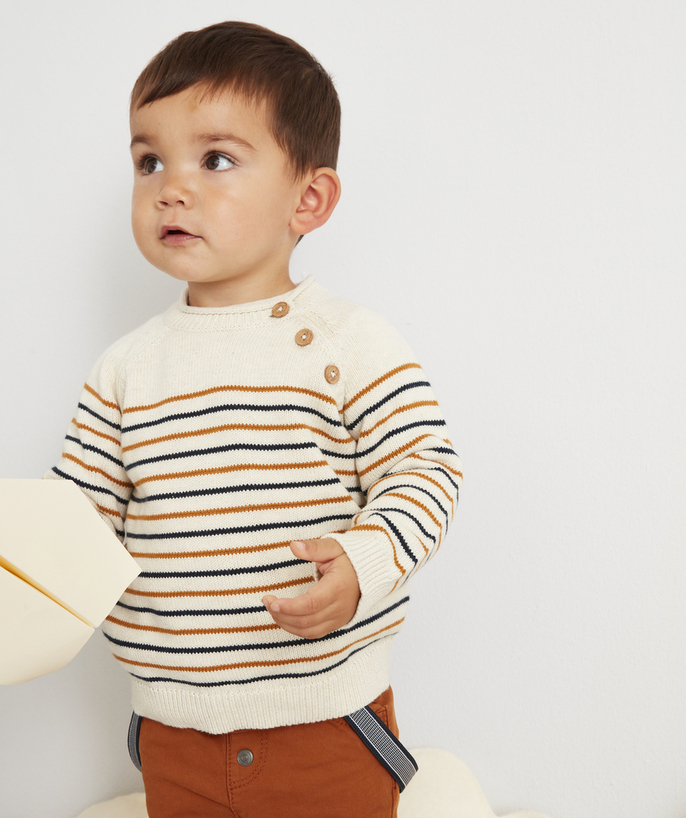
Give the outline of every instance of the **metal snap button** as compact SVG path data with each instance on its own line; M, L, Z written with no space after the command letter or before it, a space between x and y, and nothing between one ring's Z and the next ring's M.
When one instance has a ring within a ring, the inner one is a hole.
M248 749L243 749L238 752L237 756L237 760L240 765L246 767L251 765L254 759L253 753Z
M272 316L279 318L284 316L288 314L290 308L287 302L279 302L274 304L272 308Z
M325 377L328 383L333 384L337 383L340 378L340 370L334 365L328 365L325 370Z
M296 343L301 346L305 346L309 345L312 341L314 336L311 330L306 328L299 330L295 337Z

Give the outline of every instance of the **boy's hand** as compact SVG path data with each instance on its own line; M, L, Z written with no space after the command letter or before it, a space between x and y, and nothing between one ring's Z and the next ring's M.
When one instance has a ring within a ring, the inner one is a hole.
M262 601L276 623L285 631L307 639L317 639L347 624L354 616L360 596L360 590L355 570L340 544L331 538L318 540L294 541L290 547L294 554L301 559L316 562L322 578L303 595L293 598L279 599L271 595L265 596Z

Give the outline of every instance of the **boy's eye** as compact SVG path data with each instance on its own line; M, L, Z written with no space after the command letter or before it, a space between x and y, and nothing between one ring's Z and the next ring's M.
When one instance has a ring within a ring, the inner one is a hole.
M144 174L152 174L161 171L164 167L162 162L157 158L153 156L147 156L142 159L140 165L141 169Z
M204 167L209 170L226 170L230 168L234 165L234 161L227 155L220 153L209 153L204 161Z

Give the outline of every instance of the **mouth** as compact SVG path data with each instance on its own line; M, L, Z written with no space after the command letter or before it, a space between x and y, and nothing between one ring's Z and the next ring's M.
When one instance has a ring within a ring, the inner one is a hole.
M179 244L194 239L198 239L201 237L191 233L177 225L166 225L162 227L160 234L160 239L165 242L172 244Z

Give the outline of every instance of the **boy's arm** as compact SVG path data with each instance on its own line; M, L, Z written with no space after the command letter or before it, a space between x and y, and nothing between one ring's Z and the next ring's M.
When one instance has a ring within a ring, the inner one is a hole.
M321 581L305 595L289 600L267 599L270 611L276 602L281 610L273 617L284 628L305 637L321 636L333 629L327 623L337 622L336 628L347 624L354 612L359 617L405 583L440 547L456 507L462 475L460 462L448 437L446 425L426 377L402 339L385 322L374 326L374 332L359 332L345 370L341 367L341 377L346 379L346 396L341 420L356 442L355 465L367 502L347 532L332 534L321 540L320 555L304 555L296 543L293 548L295 555L318 562L326 557ZM348 561L354 571L357 587L351 587L345 566ZM307 631L295 628L296 617L308 625ZM335 566L337 572L330 577L328 572ZM336 617L330 616L335 607Z
M358 612L364 612L390 593L406 584L410 577L438 551L455 513L462 477L461 464L449 438L446 425L425 374L416 362L411 360L386 368L382 374L357 392L344 407L344 423L350 432L357 435L356 467L368 501L347 532L331 535L344 549L355 569L360 584L361 596Z
M69 479L77 484L93 504L102 518L123 542L124 536L124 522L127 506L133 487L129 480L122 461L121 440L121 428L122 420L116 386L116 368L113 361L104 356L94 367L85 385L74 417L67 432L60 461L44 477L48 479Z

